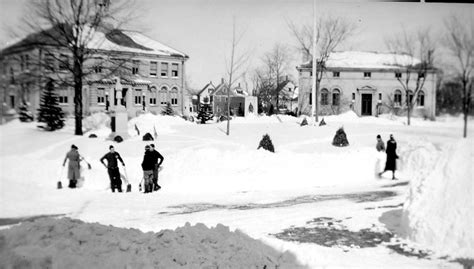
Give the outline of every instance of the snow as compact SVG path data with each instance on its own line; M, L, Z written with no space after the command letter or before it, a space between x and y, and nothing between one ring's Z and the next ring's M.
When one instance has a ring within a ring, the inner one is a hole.
M128 126L130 138L119 144L106 139L110 131L106 114L95 114L83 120L87 132L85 136L73 136L73 119L67 119L65 129L51 133L36 129L36 123L22 123L16 120L0 126L0 219L52 214L64 214L68 217L123 228L133 228L146 232L180 228L188 222L192 225L203 222L208 228L223 224L233 231L237 229L282 253L288 250L295 255L299 262L312 268L329 267L385 268L390 267L406 268L437 267L458 268L459 264L437 258L421 259L400 255L383 246L372 248L330 248L315 244L284 241L270 235L292 226L304 226L315 217L329 217L341 220L343 225L354 231L366 228L388 229L378 218L403 202L417 209L409 211L412 220L426 219L437 222L435 209L423 209L431 203L438 208L455 208L459 214L473 209L462 204L467 202L467 182L459 179L466 174L447 169L439 163L447 153L458 166L469 166L462 151L467 143L458 142L462 133L462 122L460 118L432 122L414 118L411 126L405 125L401 117L358 117L350 111L341 115L324 117L327 125L320 127L311 124L302 127L298 124L304 119L284 115L260 116L231 119L231 136L225 135L226 123L200 124L188 122L179 117L144 114L130 120ZM441 243L425 240L429 234L424 225L412 227L409 242L415 241L438 254L445 253L452 259L460 257L454 246L460 245L455 233L472 238L472 233L463 219L453 226L453 234L444 229L445 235L437 235L448 248L442 249ZM159 181L162 188L158 193L144 194L137 191L142 174L140 164L143 158L143 147L149 143L154 143L165 158ZM390 181L391 174L379 180L375 175L374 168L378 158L375 148L377 133L385 140L393 133L398 143L399 169L396 174L400 181ZM77 145L80 152L92 166L91 170L84 170L85 179L84 188L56 190L57 180L67 187L66 172L61 165L64 157L71 144ZM127 165L119 169L132 183L132 193L110 193L107 170L98 162L112 143ZM393 195L379 200L355 201L343 195L365 192L393 192ZM416 198L407 190L415 190L419 182L426 184L426 178L433 180L430 198ZM331 142L336 131L342 125L347 134L350 145L344 148L332 147ZM264 134L269 134L275 147L275 153L255 149ZM441 182L443 178L459 183L451 188L458 196L459 201L454 201L455 195L446 192L435 196L435 191L449 189ZM142 137L147 131L154 135L154 129L158 133L155 142L142 141ZM392 217L391 221L401 225L401 218ZM87 138L90 133L98 134L98 138ZM472 250L472 246L465 245L465 251ZM462 143L451 151L446 149ZM139 136L135 129L135 124L140 130ZM399 186L387 187L396 182ZM412 186L402 185L411 181ZM454 165L446 159L449 167Z
M385 69L389 69L400 68L406 66L415 65L421 62L420 60L415 58L408 55L391 53L374 52L366 51L342 51L331 53L325 65L330 68L362 68ZM311 61L305 64L311 64Z
M474 259L474 236L472 229L474 222L474 191L472 167L474 160L473 140L463 140L446 147L433 166L422 176L412 181L411 187L404 207L402 224L409 238L419 243L430 246L434 250L443 255L449 255L454 252L460 257Z

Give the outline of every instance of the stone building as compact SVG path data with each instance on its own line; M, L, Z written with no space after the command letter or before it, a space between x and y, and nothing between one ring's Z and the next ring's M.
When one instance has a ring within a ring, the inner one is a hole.
M88 58L84 65L86 72L83 79L82 101L84 115L101 111L106 111L117 104L117 100L121 99L129 117L134 117L145 111L160 113L169 102L176 114L185 115L190 110L186 95L185 72L185 62L190 58L185 54L137 32L102 27L92 32L92 38L88 45L88 50L93 52L93 56ZM2 116L15 111L24 103L28 104L30 111L35 112L39 105L41 92L47 80L52 79L56 82L56 92L59 96L59 103L67 114L74 113L74 90L71 83L67 83L67 79L72 77L71 68L72 58L68 51L60 48L54 49L44 42L45 38L43 33L34 33L0 50L0 97L3 101L2 110ZM115 87L119 81L122 86L123 91L117 91ZM55 28L48 29L49 35L54 34ZM122 96L118 97L116 92L121 92Z
M419 63L419 60L406 55L401 55L385 53L350 51L332 53L326 63L326 70L321 80L319 90L319 115L337 114L352 109L358 116L376 116L382 113L391 113L402 114L406 111L406 98L416 98L416 103L413 108L412 115L434 118L436 107L436 82L437 70L433 68L428 70L425 74L417 74L412 72L409 85L414 86L418 75L425 75L424 85L416 97L413 96L413 92L406 93L398 79L406 79L407 66ZM310 115L312 98L312 62L298 66L299 76L299 86L298 107L299 113Z

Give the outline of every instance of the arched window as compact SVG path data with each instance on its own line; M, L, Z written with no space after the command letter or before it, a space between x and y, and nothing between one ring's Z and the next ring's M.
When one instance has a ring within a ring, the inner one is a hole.
M328 105L329 101L328 103L328 97L329 93L327 89L325 88L324 87L321 91L321 105Z
M149 91L150 93L149 100L149 104L153 106L156 105L157 90L155 86L151 87Z
M171 90L170 94L171 104L171 105L176 106L178 105L178 89L177 87L173 87Z
M165 105L169 102L168 99L168 88L166 86L162 86L159 92L159 100L161 105Z
M417 106L424 107L424 105L425 95L423 91L421 91L418 93L417 100Z
M401 90L397 89L396 91L395 89L394 98L394 106L399 107L401 106L402 102L402 94Z
M339 106L340 102L340 90L338 89L334 89L332 93L332 105L335 106Z

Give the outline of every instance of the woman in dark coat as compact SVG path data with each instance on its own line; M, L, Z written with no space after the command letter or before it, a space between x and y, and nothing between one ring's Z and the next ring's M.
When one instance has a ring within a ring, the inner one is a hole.
M392 171L393 175L392 176L392 180L395 180L396 160L397 158L398 160L398 156L396 153L397 144L395 140L392 135L390 135L390 139L387 141L386 154L387 155L385 168L383 172L380 173L380 177L384 172L388 171Z

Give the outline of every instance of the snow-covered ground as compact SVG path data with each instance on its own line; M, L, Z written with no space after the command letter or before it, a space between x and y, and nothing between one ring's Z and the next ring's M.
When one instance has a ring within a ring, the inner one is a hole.
M233 230L238 229L280 251L288 250L295 254L299 262L312 268L330 267L385 268L462 267L450 261L456 258L474 258L472 245L467 245L461 255L455 251L456 245L464 243L448 237L462 234L469 243L473 236L472 230L448 230L463 229L470 223L465 221L458 225L440 224L439 228L450 236L441 238L450 246L443 250L436 243L426 239L430 234L414 228L404 244L434 251L428 259L398 254L383 244L367 248L344 246L329 247L314 243L302 243L280 239L273 235L291 227L307 227L312 219L325 217L337 220L350 231L369 229L375 231L404 230L402 215L416 220L417 213L430 205L429 199L437 201L423 215L433 222L429 229L437 229L436 206L445 208L446 213L451 206L462 207L462 201L467 202L466 208L452 208L454 212L465 214L473 203L472 167L472 137L461 143L462 123L460 118L441 119L435 122L413 119L412 126L404 124L406 118L388 117L370 117L358 118L354 113L325 117L327 126L299 125L302 119L285 116L238 118L231 121L231 135L226 137L226 122L203 125L187 122L177 117L143 115L129 122L130 139L118 144L108 140L107 116L97 115L86 120L87 133L83 137L73 136L73 121L69 120L65 129L49 134L36 128L36 123L11 122L0 127L0 219L41 215L60 214L90 222L157 232L164 229L174 229L187 223L203 223L211 227L221 223ZM158 193L146 194L138 192L144 147L148 143L140 140L142 134L155 131L159 135L154 143L165 158L159 181L162 188ZM93 167L86 171L84 188L56 190L56 184L59 179L67 187L66 174L61 165L65 155L71 144L77 145L80 152ZM111 143L126 162L126 174L132 185L132 193L111 193L106 169L98 161L107 151ZM375 169L378 158L375 147L377 133L385 140L393 133L398 143L399 167L397 174L398 181L392 181L390 172L380 179L375 176ZM454 191L465 190L463 199L470 195L471 199L444 203L443 192L432 190L430 196L418 200L412 196L415 186L430 185L432 178L436 188L446 188L450 185L440 183L444 179L456 181L455 175L470 176L470 180L460 180ZM450 160L443 159L443 153L455 154L460 146L470 150L454 161L467 172L449 175L453 169ZM344 148L332 147L331 142L336 131L342 125L346 131L350 145ZM275 153L255 149L264 134L269 134L275 147ZM90 133L96 134L99 138L87 138ZM135 125L140 129L141 135L136 134ZM439 168L440 163L449 168ZM441 260L440 255L450 256Z

